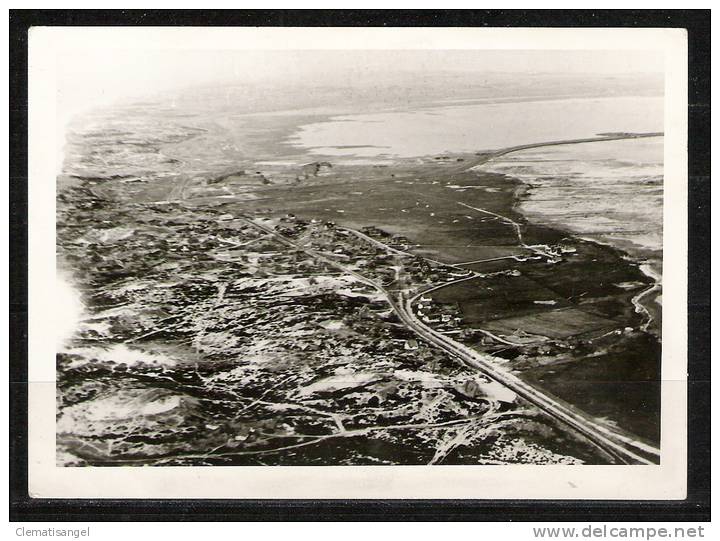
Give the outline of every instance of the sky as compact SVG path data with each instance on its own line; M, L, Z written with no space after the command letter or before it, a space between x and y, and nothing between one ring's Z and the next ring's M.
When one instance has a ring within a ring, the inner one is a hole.
M267 84L306 84L315 82L327 84L367 84L372 80L397 78L443 71L448 72L474 74L499 71L526 74L532 73L621 75L631 73L662 73L662 55L644 51L577 51L437 50L332 50L328 51L288 50L163 50L150 48L119 48L87 47L57 54L57 81L58 117L63 118L83 109L112 102L186 87L222 84L262 83Z
M657 52L620 50L585 51L581 50L356 50L237 50L197 48L169 49L158 47L150 40L145 44L125 47L120 44L105 45L89 41L81 47L61 48L55 52L57 171L61 168L64 134L68 121L79 112L115 102L196 86L257 84L279 85L306 84L358 85L375 84L379 81L397 81L410 85L413 78L441 72L477 78L478 74L490 72L509 72L521 76L530 74L599 75L647 74L663 73L663 56ZM72 331L82 309L77 296L60 277L56 290L67 310L55 326L60 341Z

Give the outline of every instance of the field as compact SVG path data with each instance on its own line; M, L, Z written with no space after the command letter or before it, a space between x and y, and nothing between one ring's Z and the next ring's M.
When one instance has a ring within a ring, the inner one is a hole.
M255 238L241 239L227 224L227 218L248 216L267 224L304 223L327 232L335 226L372 230L392 240L394 248L432 261L435 267L416 275L395 276L395 292L405 284L419 292L444 283L431 280L438 276L450 285L430 291L432 317L460 341L494 357L525 379L590 414L605 419L654 442L658 441L660 343L641 328L645 317L635 311L632 301L652 281L621 251L576 238L565 231L529 222L516 210L523 185L513 177L471 169L483 157L473 154L335 161L329 156L309 155L287 143L288 126L309 120L303 114L275 115L202 116L202 120L177 118L174 131L159 122L138 123L143 135L129 145L119 144L115 133L104 142L99 131L67 169L68 184L80 185L90 205L105 205L85 216L74 208L78 201L67 200L67 220L83 219L82 227L96 227L97 216L109 211L107 223L135 223L142 234L130 242L87 247L76 239L79 229L68 229L65 252L81 251L72 262L87 261L87 249L100 259L101 272L89 272L88 281L109 272L115 278L157 272L163 283L184 268L183 306L198 329L171 338L208 347L226 363L231 376L237 360L254 359L268 371L254 389L237 391L234 378L222 383L220 401L254 404L278 373L284 383L276 398L283 405L297 398L298 384L309 387L346 370L382 374L383 381L359 388L347 402L344 390L333 393L333 408L347 410L347 423L361 432L344 435L332 452L339 463L390 462L405 452L403 463L428 462L426 443L448 436L439 427L425 440L406 435L381 438L362 432L365 421L383 426L391 416L405 423L406 409L420 402L434 408L434 376L441 367L451 373L442 403L450 409L463 404L463 413L488 411L466 387L471 374L454 359L425 344L415 344L391 311L309 289L302 304L295 293L269 291L261 307L239 308L257 301L265 279L279 275L328 276L334 269L298 260L284 248ZM272 464L318 464L328 460L328 441L270 458ZM330 429L325 419L315 427L317 411L309 415L284 414L303 437ZM528 428L536 420L518 419L519 428L502 425L508 433L546 433L537 442L554 450L561 431ZM261 447L274 438L293 438L268 420L268 427L255 427ZM300 328L298 337L287 335L286 315L308 322L311 314L322 328ZM187 381L212 377L216 368L208 365L195 374L178 372L182 393ZM424 382L387 383L406 370L423 371ZM481 442L485 460L496 460L494 442L509 450L507 442L490 438ZM480 451L461 446L453 463L474 463ZM196 439L204 442L217 424L224 412L208 422ZM384 407L372 420L362 416L370 400ZM219 302L239 302L211 327L205 324L222 313ZM236 280L252 280L258 289L245 290L236 298ZM469 269L476 273L475 279L449 284ZM337 324L356 329L350 338L332 328ZM238 343L237 352L227 346L229 332ZM242 417L228 431L250 426ZM265 362L269 354L284 361L276 366ZM262 422L278 415L269 405ZM254 459L234 458L233 463L255 464ZM446 411L434 421L456 420ZM179 316L170 310L149 319ZM344 250L333 241L324 251ZM137 323L126 317L123 332ZM365 447L361 453L353 452L361 439ZM454 265L437 272L438 262ZM249 251L236 245L253 241ZM268 337L277 342L266 352ZM136 303L151 302L140 295ZM153 331L142 328L134 336Z
M446 263L457 264L481 274L479 278L450 285L431 294L435 302L462 313L461 328L470 331L480 329L521 342L531 336L543 346L512 347L469 339L468 343L517 365L518 374L574 405L637 431L639 435L656 442L659 435L656 424L648 420L649 411L659 403L659 344L638 331L624 332L642 325L642 316L635 312L630 299L652 283L621 251L581 239L560 230L527 222L515 209L522 184L508 176L463 169L457 165L474 158L465 154L453 160L396 160L391 164L335 164L326 174L299 182L273 184L256 188L254 200L240 201L229 197L215 202L225 211L278 218L291 213L300 219L326 221L356 229L370 226L406 238L407 251ZM638 405L626 409L625 383L606 383L610 381L627 382ZM521 224L523 245L512 222ZM559 255L554 259L546 257L548 250ZM632 373L628 374L627 362L633 363Z

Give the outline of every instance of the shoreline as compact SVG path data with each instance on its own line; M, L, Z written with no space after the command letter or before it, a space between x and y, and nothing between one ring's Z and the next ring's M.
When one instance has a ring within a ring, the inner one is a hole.
M336 164L322 175L309 176L300 181L292 177L309 156L295 156L294 165L261 170L273 181L267 185L235 185L233 180L207 183L204 174L196 171L170 178L148 177L149 185L127 184L109 177L81 181L100 193L100 199L115 200L121 210L126 204L145 205L142 212L163 222L166 208L156 209L152 202L175 200L172 209L181 215L196 213L205 221L218 217L223 224L210 226L227 229L226 214L271 218L291 215L314 222L353 227L372 225L414 239L429 248L440 246L443 260L451 260L464 250L468 254L479 252L492 256L508 250L519 241L535 247L562 243L565 231L525 222L525 216L517 211L515 187L524 184L518 180L510 184L499 175L468 171L490 157L492 153L454 154L438 161L437 156L426 156L424 160L398 159L386 169L369 164L354 166ZM490 276L498 269L502 270L486 284L499 286L488 303L480 299L477 307L487 311L488 307L479 304L499 304L507 317L524 318L527 305L538 314L554 317L558 327L578 326L579 330L556 340L571 346L592 335L599 325L624 326L626 321L638 321L629 308L620 308L622 315L610 323L612 311L627 305L630 294L614 291L610 283L598 286L596 278L614 266L619 269L613 274L637 281L639 272L613 249L599 249L581 242L573 244L579 253L562 266L549 265L547 261L519 263L527 277L502 279L517 264L506 258L486 264ZM603 359L587 358L585 353L566 346L551 352L557 365L571 356L570 370L555 376L543 376L543 359L531 346L522 353L536 363L534 367L517 367L521 371L527 369L526 381L599 418L617 418L622 427L629 418L628 430L635 433L634 426L653 427L655 410L651 397L647 410L622 412L614 401L624 383L633 382L623 367L635 364L633 356L645 346L644 337L615 335L593 346L595 351L617 347L619 353L607 352ZM206 134L176 156L170 147L165 155L186 164L187 152L193 151L203 160L212 160L203 147L217 141ZM213 232L196 225L172 226L179 244L185 239L184 228L191 228L197 236ZM592 290L587 298L578 303L567 283ZM513 229L489 216L507 216L522 229L522 237L517 237ZM532 299L557 298L560 307L533 304ZM598 377L609 370L620 384L605 385ZM480 212L482 217L463 216L469 213L458 204L461 200ZM462 186L478 185L483 177L488 190L468 190L461 195ZM557 310L569 302L579 305L567 315ZM178 263L196 271L193 261L183 256ZM123 243L121 251L111 250L121 260L129 248ZM210 287L208 299L225 295ZM528 320L524 319L518 325L535 333ZM535 282L532 297L527 296L527 283ZM248 148L244 159L260 157ZM487 349L493 356L498 348L491 344ZM146 246L141 243L134 248L141 254ZM639 394L648 395L647 385L643 385ZM653 439L652 428L641 432ZM69 238L76 234L74 230L65 231ZM556 297L545 296L557 288ZM270 145L263 154L278 148ZM601 263L592 263L592 257L598 257ZM636 138L626 134L614 138ZM245 198L249 191L258 197ZM569 144L554 140L551 144ZM191 251L201 248L186 246ZM608 135L596 139L609 140ZM518 147L508 147L506 153Z
M572 97L551 95L536 99L520 99L465 100L452 104L444 103L414 104L409 108L334 115L296 126L284 139L289 145L312 156L328 156L339 160L349 155L337 147L363 145L390 147L384 156L408 158L434 154L476 152L478 148L490 150L555 140L567 137L572 139L591 138L598 134L621 133L646 133L663 131L662 124L647 119L656 118L661 96L649 95L576 96ZM566 127L546 120L559 116L570 116L574 121ZM443 138L436 137L439 127L449 131L449 137ZM361 153L365 157L381 157L381 152ZM417 132L411 141L407 141L403 134ZM523 121L511 120L514 112L522 116ZM634 112L626 119L622 112L628 108ZM495 130L483 130L485 125L494 126Z
M593 137L544 141L500 148L495 150L479 151L470 154L466 152L446 152L448 156L455 158L462 157L463 161L451 166L443 165L442 176L468 172L475 170L481 171L483 166L502 156L530 149L570 145L663 137L665 132L634 133L630 132L610 132ZM593 236L574 231L564 224L552 223L522 210L523 194L533 186L520 178L508 174L519 184L514 193L514 201L511 210L524 220L523 226L532 225L551 228L582 240L609 247L620 252L630 262L639 267L652 262L653 257L641 257L626 248L631 242L613 242ZM326 157L346 167L369 165L388 160L392 163L384 165L391 167L406 167L414 161L422 161L424 167L434 165L432 161L437 157L433 154L410 157L403 157L388 155L373 156L351 155L337 162L337 156L319 154L314 156L308 153L308 157ZM642 272L654 281L653 287L640 293L632 302L638 313L645 313L649 319L647 327L660 318L651 316L654 308L650 305L658 295L651 295L652 291L660 289L661 283L656 277L656 273L650 274ZM280 143L288 145L292 148L310 153L311 149L296 146L285 138ZM433 176L438 172L417 172L418 178ZM331 114L323 114L320 123L332 118ZM347 160L360 160L364 163L352 163ZM662 261L661 256L658 260L661 268Z
M610 240L601 235L594 235L574 230L566 224L548 220L539 212L528 212L521 207L527 198L527 192L536 187L525 180L511 174L505 174L520 184L515 191L515 201L512 210L519 215L529 224L552 227L578 239L609 247L625 255L625 259L638 266L641 272L653 281L651 286L637 294L631 301L637 313L644 313L648 320L642 327L645 332L652 327L654 322L661 322L662 304L657 299L662 290L662 246L659 251L651 247L641 245L628 240ZM531 149L567 145L646 138L664 137L663 131L644 134L630 134L574 140L565 140L523 145L508 148L493 152L491 157L474 166L479 168L499 157L515 152ZM658 324L654 332L660 339L661 329ZM652 303L658 303L659 309L653 307ZM634 251L631 247L638 247Z

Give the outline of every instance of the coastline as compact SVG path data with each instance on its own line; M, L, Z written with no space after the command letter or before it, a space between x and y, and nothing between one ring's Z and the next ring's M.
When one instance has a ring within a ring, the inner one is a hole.
M516 177L511 177L520 184L516 190L516 202L513 209L517 214L523 217L528 225L532 224L551 227L578 239L607 247L620 253L622 258L634 265L647 277L653 281L651 286L637 294L631 301L637 313L644 313L649 320L643 325L643 330L652 332L661 340L661 323L662 305L660 300L662 289L662 252L649 251L641 247L639 251L636 244L626 241L616 239L612 242L599 236L584 234L550 221L544 220L541 214L524 212L522 208L522 199L525 193L530 187L528 183Z
M594 234L574 228L567 220L544 214L537 210L532 211L527 208L531 190L544 189L519 175L510 173L502 173L519 183L515 191L515 202L512 210L524 218L528 224L542 225L565 231L568 235L614 249L623 254L623 258L638 267L642 273L653 281L651 286L637 294L631 301L637 313L645 314L648 320L643 326L643 330L651 332L660 338L661 330L662 250L652 246L640 244L622 236L621 232L617 235L605 233ZM595 138L584 140L550 142L513 147L492 153L492 157L476 166L479 170L499 157L512 153L525 150L546 147L592 143L649 137L663 137L662 132L628 137Z
M579 334L604 332L607 325L617 325L611 318L613 310L620 311L620 321L637 321L636 315L622 313L630 295L614 292L610 284L597 286L594 281L607 268L629 280L641 280L636 269L615 250L572 240L578 254L567 258L568 265L557 266L553 261L522 261L511 255L534 247L566 245L566 232L532 223L516 210L518 181L509 184L503 176L470 169L492 157L492 153L454 154L442 157L432 156L416 159L397 159L383 168L373 164L334 164L320 175L311 175L299 180L296 175L310 155L277 156L274 167L259 169L271 181L267 184L255 182L252 175L239 174L237 178L204 173L212 156L206 148L224 134L204 134L194 139L193 149L186 148L173 137L160 137L171 140L163 148L164 155L173 161L166 168L178 171L190 150L202 157L196 171L168 177L148 173L148 183L126 183L122 178L96 177L90 171L82 182L104 200L117 202L121 209L127 204L139 206L124 218L146 215L165 223L168 209L179 216L196 212L203 221L216 218L220 221L206 231L193 230L194 225L168 224L177 237L173 242L186 243L185 231L192 231L194 235L205 235L227 226L223 219L228 215L248 215L273 222L289 215L317 224L331 223L357 229L371 225L409 241L398 240L398 245L416 242L431 250L439 248L445 261L463 255L474 256L464 260L490 258L488 263L474 263L475 272L488 274L498 284L491 300L510 318L527 316L527 306L516 306L515 299L528 295L527 284L536 284L538 292L525 299L525 304L542 317L548 314L567 327L569 319L579 316L592 323ZM605 390L599 377L607 377L607 364L602 358L589 363L581 350L575 354L571 348L559 347L549 363L547 353L536 357L533 345L517 348L519 363L508 357L508 344L495 345L482 343L468 346L483 348L529 383L544 389L602 421L606 417L617 420L613 414L622 406L614 401L619 392L616 384ZM619 348L620 356L609 350L610 362L621 365L615 382L629 381L622 371L634 362L623 362L625 347L643 350L643 336L628 333L602 338L598 349ZM590 301L565 313L568 303L562 300L559 306L544 304L546 298L559 288L558 299L570 297L565 281L594 287ZM209 289L208 306L216 307L215 294L225 297L225 289L217 292L213 285ZM102 248L123 259L128 249L107 247ZM552 338L557 343L576 342L575 335ZM411 362L419 362L413 349L402 349ZM198 264L182 256L177 264L193 266ZM523 224L522 240L510 224ZM384 322L390 332L399 332L391 319ZM487 310L481 299L470 308ZM221 317L212 308L202 317ZM578 396L573 394L578 380L583 393ZM271 142L264 153L269 154L278 147ZM469 280L473 296L481 289ZM213 368L208 366L202 377L211 377ZM214 274L222 268L208 261ZM246 148L247 160L258 155ZM646 432L639 435L653 441L655 436ZM518 266L526 278L512 274ZM640 379L642 383L654 380L651 374ZM214 246L219 240L208 238L203 241ZM147 249L141 243L129 252ZM548 251L538 248L541 258L547 257ZM581 381L573 370L585 371ZM602 259L602 264L592 264L594 256ZM504 252L511 252L510 257L495 258ZM141 338L153 330L134 333ZM149 339L145 346L162 345ZM468 328L479 327L468 318ZM273 272L271 267L252 271ZM77 250L77 246L71 242L67 248ZM618 424L626 427L622 414ZM163 270L157 279L167 279ZM283 298L273 299L283 307ZM407 337L398 334L398 344ZM147 310L148 317L155 318L154 312ZM633 423L629 423L629 431L635 432ZM644 397L648 393L642 389L638 394ZM66 230L70 238L77 232ZM497 218L509 215L509 221ZM650 417L654 410L650 399ZM133 348L144 347L139 341ZM147 226L136 224L142 231ZM376 322L375 330L383 328Z
M389 148L386 155L406 158L427 155L468 153L552 141L564 138L572 139L591 138L600 133L646 133L663 131L662 124L650 120L663 101L659 96L606 96L519 101L482 102L410 108L405 110L339 115L298 126L286 139L288 143L313 155L320 155L341 159L348 154L337 147L375 145ZM545 119L563 115L573 119L566 128ZM621 117L620 112L628 108L630 102L634 114L630 117ZM356 153L362 157L379 156L376 152ZM438 138L438 131L448 132L445 138ZM405 136L406 132L415 134L410 141ZM495 129L487 130L492 125Z

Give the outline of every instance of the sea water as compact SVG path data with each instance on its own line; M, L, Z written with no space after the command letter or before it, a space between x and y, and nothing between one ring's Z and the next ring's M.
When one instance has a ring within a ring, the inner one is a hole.
M620 248L638 260L645 260L659 276L662 249L663 201L663 137L646 138L563 145L537 148L506 154L479 167L485 171L505 174L521 180L528 186L519 202L519 210L532 222L548 224L570 231L584 237Z
M663 97L625 96L615 97L540 99L510 102L503 101L424 107L367 114L336 116L325 121L302 125L287 141L314 154L336 157L379 156L411 157L453 152L473 152L547 141L590 137L609 132L663 132Z
M500 149L525 144L593 137L606 133L623 132L642 133L663 131L663 98L647 96L524 99L520 101L497 100L457 105L441 105L369 114L344 115L302 126L287 140L310 153L327 156L339 161L350 160L359 156L376 158L423 156ZM530 220L555 226L622 249L635 258L648 262L659 276L662 244L663 137L654 137L537 148L508 154L481 166L482 170L506 174L522 180L529 186L518 207Z

